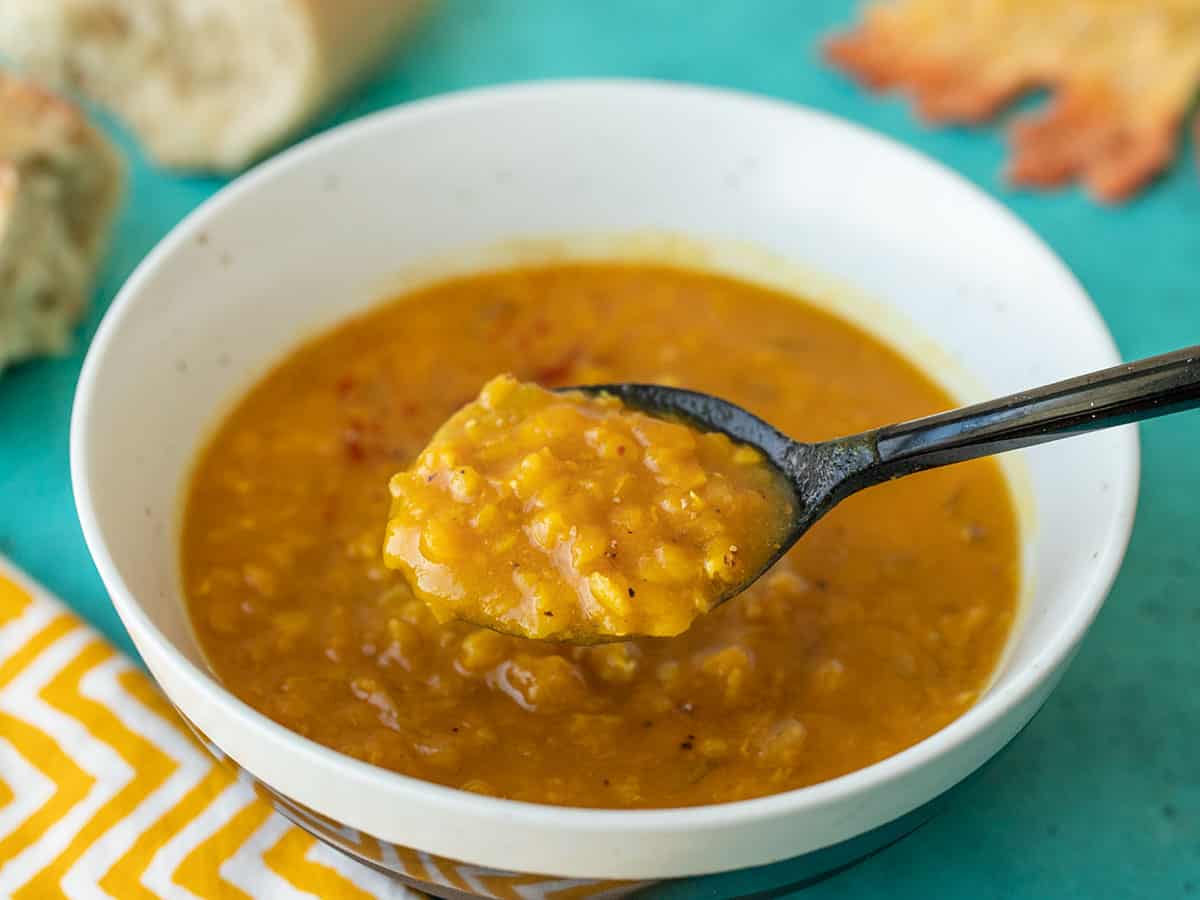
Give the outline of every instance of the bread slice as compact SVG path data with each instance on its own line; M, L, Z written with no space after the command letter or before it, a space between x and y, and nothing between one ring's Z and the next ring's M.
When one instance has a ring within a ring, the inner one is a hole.
M123 179L120 158L104 136L90 125L81 111L38 87L0 72L0 368L29 356L59 351L66 347L70 331L84 311L117 204Z
M250 163L308 122L323 105L354 83L384 56L426 3L422 0L0 0L0 53L36 75L89 96L125 119L159 163L184 170L234 171Z

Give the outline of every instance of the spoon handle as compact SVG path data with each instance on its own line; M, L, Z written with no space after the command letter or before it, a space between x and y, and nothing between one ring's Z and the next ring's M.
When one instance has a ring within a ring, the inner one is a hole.
M1200 346L1194 346L963 408L882 428L874 433L877 455L872 475L881 480L935 467L1028 446L1200 406Z

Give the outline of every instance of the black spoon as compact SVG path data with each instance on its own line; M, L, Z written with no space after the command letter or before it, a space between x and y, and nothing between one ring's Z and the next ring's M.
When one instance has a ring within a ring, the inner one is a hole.
M762 567L724 593L718 603L744 591L836 504L861 489L923 470L1042 443L1200 406L1200 346L1194 346L952 411L815 444L797 442L739 406L707 394L659 385L630 383L578 386L562 389L615 395L629 406L653 415L679 418L704 431L719 431L762 450L794 492L793 515L779 549Z

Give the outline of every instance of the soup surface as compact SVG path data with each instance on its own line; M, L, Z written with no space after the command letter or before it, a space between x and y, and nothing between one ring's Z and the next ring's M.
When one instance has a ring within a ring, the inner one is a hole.
M478 398L451 416L411 467L391 478L392 507L384 543L384 563L400 572L441 623L457 619L528 637L594 643L609 636L677 636L735 586L762 570L778 552L792 511L792 492L783 477L758 449L628 408L615 396L571 391L558 394L503 374L486 383Z
M893 755L947 724L973 703L996 665L1015 615L1019 571L1015 515L999 466L986 459L928 472L865 491L840 505L748 592L702 617L683 635L577 648L508 636L460 623L441 624L380 555L392 473L411 464L439 426L499 371L548 386L624 381L677 384L727 397L802 440L824 439L947 408L948 397L899 356L846 323L789 297L724 277L650 265L589 264L501 271L437 284L377 309L299 348L240 401L197 462L185 512L182 543L183 578L197 637L219 679L252 706L303 735L360 759L439 783L527 801L598 807L668 807L745 799L819 782Z

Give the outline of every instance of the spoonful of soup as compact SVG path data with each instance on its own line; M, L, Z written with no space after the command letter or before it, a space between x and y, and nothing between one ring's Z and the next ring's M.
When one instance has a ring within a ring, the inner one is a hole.
M551 391L501 375L487 384L477 398L449 419L409 469L391 479L392 506L384 544L385 562L403 575L440 620L460 619L503 632L554 641L592 644L640 635L669 636L683 632L698 617L746 589L837 503L861 489L923 470L1200 406L1200 345L910 422L819 443L798 443L741 407L710 395L661 385L608 384Z

